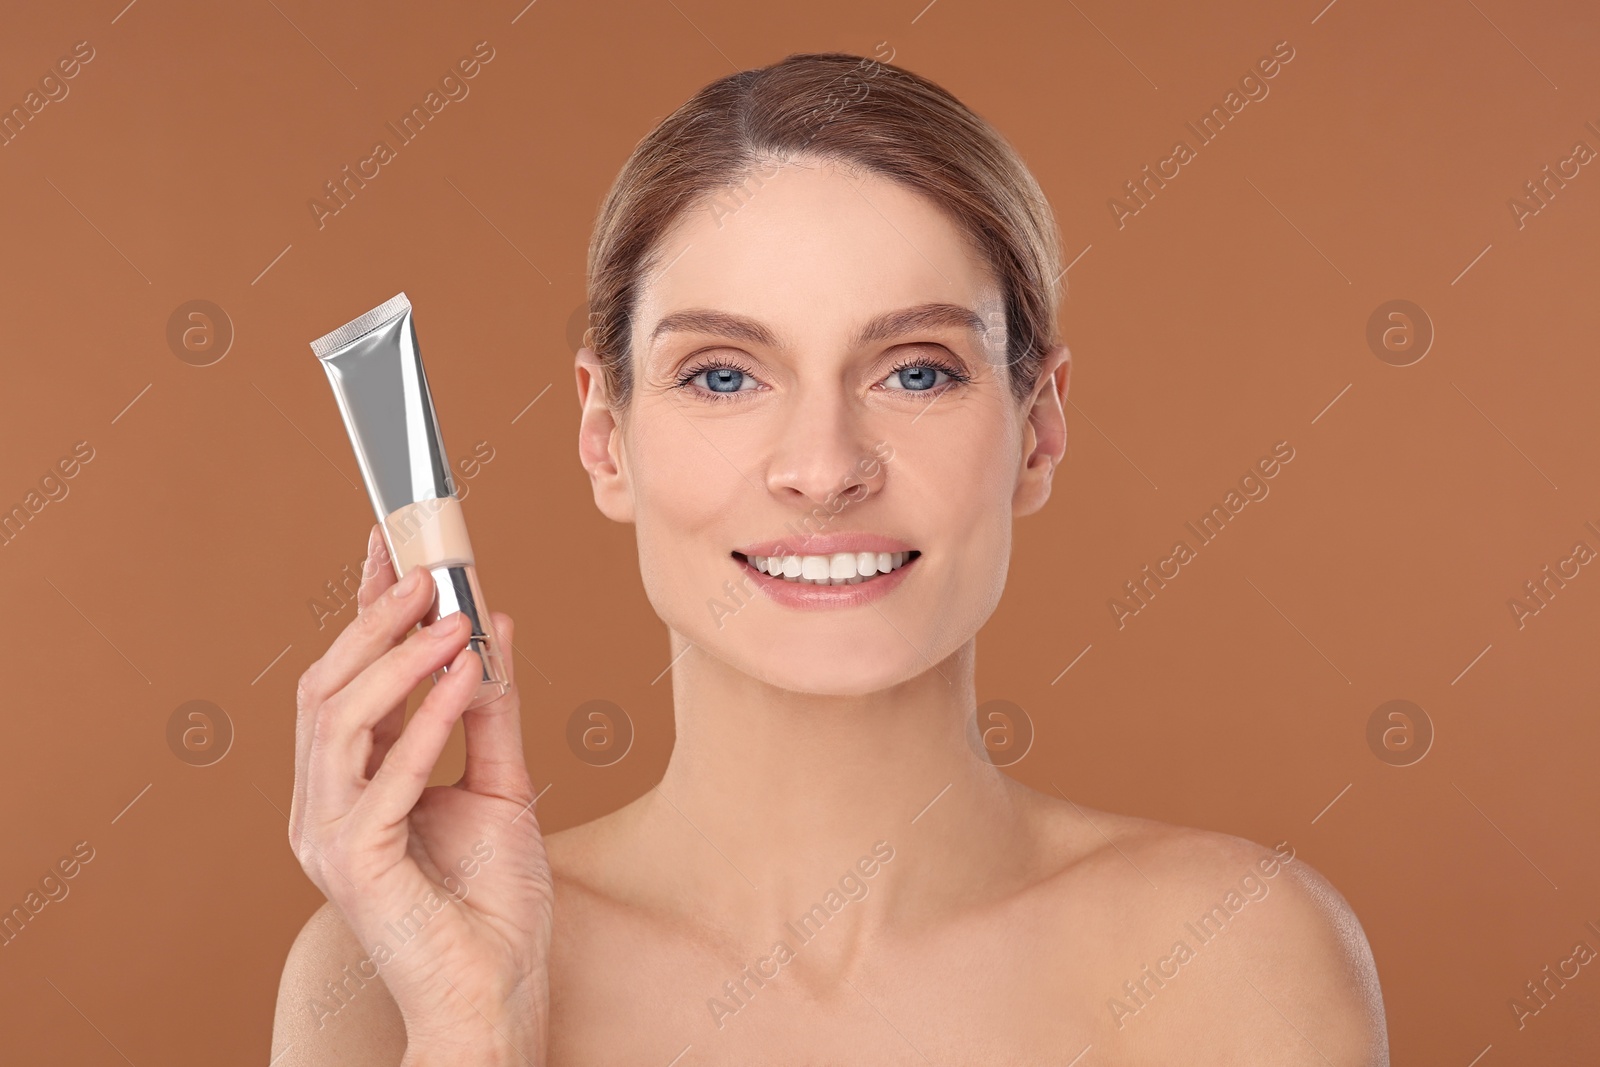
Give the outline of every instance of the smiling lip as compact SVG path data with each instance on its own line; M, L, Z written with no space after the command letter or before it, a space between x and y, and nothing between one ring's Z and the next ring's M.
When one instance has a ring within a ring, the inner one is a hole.
M862 533L838 533L814 536L801 542L771 541L746 545L732 553L747 575L766 596L780 605L800 610L813 610L864 606L889 594L900 584L921 559L921 552L900 539ZM855 584L824 585L789 581L758 570L748 561L750 556L812 555L823 556L846 552L912 552L916 553L892 571Z

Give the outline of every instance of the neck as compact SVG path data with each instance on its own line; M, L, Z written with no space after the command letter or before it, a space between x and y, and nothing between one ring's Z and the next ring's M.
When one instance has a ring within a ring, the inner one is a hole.
M858 933L898 919L921 920L972 899L982 884L995 885L1006 872L997 868L1006 854L1015 855L1021 826L1017 785L973 751L975 638L932 668L890 689L859 696L822 696L778 689L728 666L673 634L673 681L677 733L675 747L660 785L645 797L639 830L659 856L668 891L704 915L710 909L758 937L803 913L854 871L878 904L853 910L846 927ZM893 854L867 878L856 861L874 855Z

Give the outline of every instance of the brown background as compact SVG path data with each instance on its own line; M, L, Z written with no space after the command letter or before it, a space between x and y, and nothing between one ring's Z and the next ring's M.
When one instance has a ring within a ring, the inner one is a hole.
M1382 978L1395 1063L1590 1063L1600 1045L1600 964L1589 966L1519 1032L1507 1001L1581 939L1600 949L1595 766L1600 564L1591 563L1519 630L1506 602L1600 524L1596 280L1600 163L1591 163L1520 229L1507 202L1581 140L1600 148L1600 19L1591 3L1493 0L1191 5L903 3L734 4L696 0L323 6L299 0L8 5L0 38L0 101L9 109L80 39L96 56L0 155L1 507L11 508L83 439L95 456L0 554L8 674L0 901L9 910L81 839L96 856L0 955L0 1042L6 1062L265 1063L279 967L295 931L320 900L286 847L295 681L353 611L318 629L309 602L360 560L372 515L328 385L306 343L402 289L410 296L452 457L486 440L495 456L470 482L466 507L491 606L517 616L529 755L548 830L611 811L656 781L672 742L665 632L642 595L630 530L598 515L576 455L571 363L589 226L603 192L638 137L708 80L801 50L875 51L942 83L1012 138L1054 202L1070 268L1062 326L1075 355L1068 460L1046 513L1020 523L1009 593L982 638L979 700L1013 700L1035 723L1036 743L1011 773L1095 806L1292 845L1342 889L1366 927ZM1258 501L1119 632L1106 604L1280 439L1297 451ZM1213 143L1119 230L1106 203L1283 39L1296 55ZM306 203L483 39L496 55L414 142L319 230ZM565 745L567 715L593 697L618 702L638 729L633 751L611 768L586 767ZM1438 333L1425 359L1396 368L1368 349L1367 318L1392 298L1417 302ZM1437 735L1414 766L1386 766L1366 743L1368 716L1396 697L1421 705ZM236 734L219 763L189 766L166 742L173 709L198 698L222 707ZM219 304L236 334L220 362L194 367L168 347L168 317L195 298ZM456 745L438 779L459 773Z

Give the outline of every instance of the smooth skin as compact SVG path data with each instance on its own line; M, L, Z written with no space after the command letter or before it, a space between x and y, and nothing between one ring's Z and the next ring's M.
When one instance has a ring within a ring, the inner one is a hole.
M1240 838L1105 812L1021 785L971 748L977 633L998 603L1008 572L1013 520L1041 509L1066 446L1067 348L1051 350L1033 392L1019 404L1007 386L1003 335L929 324L860 343L857 331L884 312L947 303L999 322L1000 293L988 265L937 208L894 182L802 157L788 160L732 213L690 210L662 241L633 318L634 396L624 412L612 408L594 352L578 352L579 451L601 513L636 527L641 577L671 645L628 670L652 675L670 661L677 740L661 783L618 811L540 841L531 816L505 822L533 792L522 765L517 687L467 724L468 775L442 792L419 790L468 694L445 680L381 758L406 693L465 642L404 635L427 605L388 597L386 567L362 588L363 611L303 682L296 803L297 853L330 901L308 921L284 966L273 1045L278 1064L502 1063L783 1064L1387 1065L1385 1018L1372 952L1349 905L1288 843L1278 852ZM757 593L730 599L726 583L754 590L733 548L773 538L818 506L833 516L824 529L896 536L924 553L895 591L865 607L798 612ZM329 1017L309 1007L420 889L419 872L446 865L489 834L496 852L472 881L460 918L415 943ZM726 320L654 336L662 317L694 307L751 320L762 332ZM1202 942L1187 926L1226 901L1224 930ZM421 734L391 786L383 775L420 724ZM356 883L326 875L327 843ZM820 903L822 919L807 937L793 925Z

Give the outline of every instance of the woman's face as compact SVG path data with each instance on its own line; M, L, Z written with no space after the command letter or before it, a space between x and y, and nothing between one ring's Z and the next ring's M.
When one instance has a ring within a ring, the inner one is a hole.
M1066 350L1055 350L1040 380L1041 402L1018 405L1009 389L1000 291L990 268L935 205L892 181L808 160L752 173L744 185L685 212L657 250L656 269L645 277L633 322L631 406L618 422L605 406L593 353L579 353L578 385L585 408L580 446L603 513L636 526L642 577L653 608L677 634L743 673L788 690L845 696L880 691L929 670L973 638L1001 597L1009 561L1012 518L1042 506L1065 440L1059 399L1050 379ZM747 556L807 556L851 555L918 552L901 570L842 585L799 584L757 570Z

